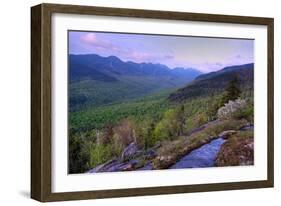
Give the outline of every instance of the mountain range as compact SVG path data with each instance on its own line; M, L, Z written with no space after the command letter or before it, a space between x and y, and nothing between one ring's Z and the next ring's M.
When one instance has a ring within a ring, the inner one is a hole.
M71 54L69 57L69 62L70 80L73 81L79 80L88 79L103 81L117 81L122 79L121 75L130 76L136 76L162 78L166 78L172 80L176 80L176 83L180 81L184 81L184 82L192 80L196 77L202 73L198 70L190 68L183 68L179 67L171 69L165 65L161 64L145 63L137 63L130 61L125 62L121 60L115 56L104 57L94 54L79 55L75 55Z
M70 110L74 110L82 105L84 106L88 105L95 106L103 105L125 100L139 97L157 92L162 90L173 89L185 86L185 85L193 80L202 73L198 70L191 68L174 68L172 69L162 64L144 63L137 63L130 61L125 62L115 56L103 57L96 54L92 54L78 55L70 54L68 58L69 74L69 104Z

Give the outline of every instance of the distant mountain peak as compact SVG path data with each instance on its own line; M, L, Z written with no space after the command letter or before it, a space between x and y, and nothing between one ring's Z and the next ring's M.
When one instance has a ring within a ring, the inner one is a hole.
M122 60L115 56L111 55L112 56L105 57L103 58L108 58L109 60L119 62L124 62Z

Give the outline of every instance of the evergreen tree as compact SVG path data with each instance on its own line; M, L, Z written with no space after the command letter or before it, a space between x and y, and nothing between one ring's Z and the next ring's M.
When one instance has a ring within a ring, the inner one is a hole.
M182 135L183 133L183 131L185 123L185 109L183 104L182 104L177 111L177 119L179 126L178 135Z
M154 142L153 141L153 131L155 126L153 122L151 122L150 124L149 122L148 129L147 127L146 132L144 140L144 149L148 149L149 147L153 146Z
M227 104L230 100L234 100L240 97L241 93L241 91L239 87L239 82L237 78L235 78L231 81L230 82L225 91L225 94L223 95L221 105L223 106L226 102Z

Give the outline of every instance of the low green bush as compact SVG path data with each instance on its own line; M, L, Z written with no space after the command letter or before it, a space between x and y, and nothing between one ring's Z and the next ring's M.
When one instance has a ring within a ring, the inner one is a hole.
M91 145L89 149L90 149L89 154L90 152L90 156L89 167L93 168L94 167L103 163L104 163L112 158L112 146L110 145L98 144L94 144L96 145Z
M247 120L251 123L254 123L254 109L253 105L248 105L248 106L240 110L235 113L234 114L234 118L241 119L243 118Z
M84 172L89 169L89 156L90 158L89 151L89 141L85 141L85 138L82 136L70 136L69 141L69 152L68 156L69 162L69 173L79 173Z

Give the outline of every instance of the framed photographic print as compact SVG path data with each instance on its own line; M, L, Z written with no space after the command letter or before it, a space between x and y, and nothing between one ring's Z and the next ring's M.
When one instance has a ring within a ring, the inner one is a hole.
M53 201L145 195L273 187L274 172L273 163L273 19L269 18L174 12L50 4L41 4L31 8L31 80L31 118L31 197L42 202Z

